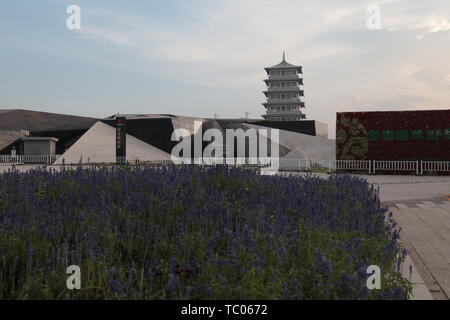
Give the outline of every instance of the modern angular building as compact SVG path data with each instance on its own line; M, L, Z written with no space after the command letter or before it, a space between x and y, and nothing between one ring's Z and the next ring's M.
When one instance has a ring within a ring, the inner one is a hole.
M28 163L37 163L51 161L42 155L55 156L56 160L53 164L100 163L111 163L116 162L116 115L100 119L15 109L0 111L0 122L7 130L0 127L0 161L14 155L32 156L24 160ZM245 132L249 129L279 129L279 157L290 159L309 159L328 160L333 158L335 154L335 141L327 138L327 125L312 120L296 121L270 121L259 119L219 119L187 117L168 114L121 114L120 117L126 118L126 159L132 163L137 159L142 162L157 160L170 160L171 153L178 141L173 141L171 137L175 129L184 129L188 131L192 139L199 129L203 132L213 128L219 130L225 138L227 129L241 129ZM228 154L224 147L224 156L236 158L238 149L248 155L248 145L244 145L245 150L237 148L234 154ZM200 128L193 125L195 121L201 122ZM202 150L210 143L203 141ZM225 141L221 144L225 147Z
M306 106L301 100L305 93L299 88L303 84L303 80L300 76L302 73L302 67L291 64L287 62L286 63L284 51L283 53L283 59L281 63L265 69L269 78L264 80L267 86L267 90L263 92L268 100L263 104L266 109L266 114L262 115L265 120L274 121L300 121L301 119L305 119L305 114L300 110Z

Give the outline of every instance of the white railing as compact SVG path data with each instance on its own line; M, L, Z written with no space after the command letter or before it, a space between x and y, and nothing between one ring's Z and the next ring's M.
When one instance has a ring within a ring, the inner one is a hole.
M50 164L56 161L56 159L60 156L58 155L0 155L0 163L7 164Z
M13 164L20 163L20 159L19 156L5 155L0 155L0 163L7 164Z
M212 157L213 158L192 159L192 163L196 164L207 165L205 166L212 165L220 165L225 164L233 166L263 166L270 165L271 161L270 158L264 157L255 157L243 158L245 157L237 158L227 157L223 158L217 157L218 158Z
M300 171L309 170L313 168L316 169L328 169L329 172L333 168L333 164L334 160L320 160L300 159L278 159L278 166L280 170L285 170Z
M362 171L366 171L371 172L371 161L369 160L334 160L334 165L332 169L339 170L343 170Z
M369 173L375 173L378 171L412 171L418 174L422 174L426 171L437 172L450 172L450 161L404 161L356 160L313 160L291 159L279 159L279 166L280 170L287 170L298 171L307 170L313 168L327 168L329 172L334 170L351 171L366 171Z
M269 157L260 157L258 158L212 158L192 159L191 163L207 166L225 164L233 166L248 166L265 167L272 166L281 170L288 171L305 171L313 169L325 169L329 172L334 171L359 171L371 173L378 173L381 171L407 171L414 172L418 175L427 172L450 172L450 161L393 161L371 160L325 160L303 159L290 159L284 158L273 159ZM59 155L0 155L0 164L52 164L61 156ZM133 158L117 157L116 162L106 164L154 165L165 166L178 163L171 160L142 160L137 157ZM80 161L70 164L91 164L89 157L80 157ZM68 164L63 159L62 164Z
M306 170L309 168L309 164L308 160L298 159L278 159L278 163L277 164L279 168L279 169L284 170L295 171L302 170Z
M422 175L425 171L434 172L450 172L450 161L421 161L421 167L420 171Z
M21 155L22 161L22 163L44 164L46 164L50 162L49 158L51 157L48 155L23 155L22 157Z
M390 171L415 171L417 175L418 173L419 175L419 161L383 161L375 160L374 163L373 168L373 172L374 174L377 170Z

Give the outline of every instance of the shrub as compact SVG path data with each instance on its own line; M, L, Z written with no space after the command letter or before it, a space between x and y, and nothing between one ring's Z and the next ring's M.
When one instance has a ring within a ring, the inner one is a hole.
M380 205L377 191L363 179L342 175L331 175L327 180L312 176L262 176L251 170L242 170L221 166L206 168L195 166L164 167L120 167L53 171L42 169L21 173L13 171L0 175L0 299L302 299L406 299L411 291L410 283L399 275L398 268L405 254L398 242L398 232L392 219L385 219L387 210ZM82 290L68 290L66 268L70 265L80 265L82 277ZM366 267L377 264L381 269L381 290L368 290L366 286Z

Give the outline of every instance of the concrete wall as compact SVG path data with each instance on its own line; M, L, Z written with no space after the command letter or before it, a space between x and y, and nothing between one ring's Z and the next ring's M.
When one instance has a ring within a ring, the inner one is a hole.
M32 140L30 141L24 141L24 154L27 155L50 155L48 154L54 155L55 153L55 143L54 141L46 140Z
M324 123L316 121L315 122L316 132L316 136L326 138L328 138L328 125Z

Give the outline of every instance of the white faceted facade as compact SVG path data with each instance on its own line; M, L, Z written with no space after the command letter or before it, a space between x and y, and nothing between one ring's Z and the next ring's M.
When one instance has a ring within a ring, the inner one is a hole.
M264 119L272 121L299 121L306 118L302 110L305 106L303 101L300 99L304 96L304 92L299 88L303 84L303 80L300 76L302 73L302 67L287 63L283 53L283 61L280 63L272 67L265 68L268 78L264 80L267 86L267 90L263 92L265 95L267 100L263 104L266 109L266 114L262 115Z

